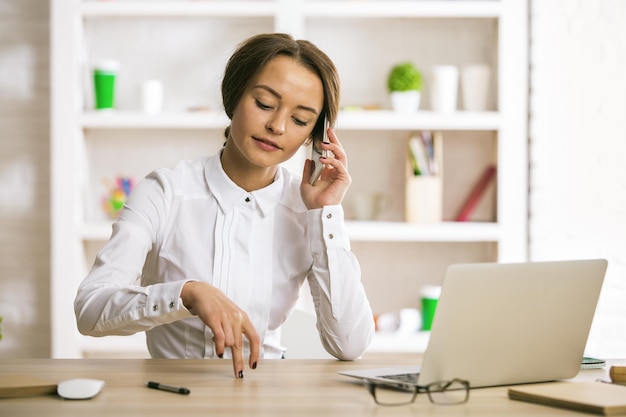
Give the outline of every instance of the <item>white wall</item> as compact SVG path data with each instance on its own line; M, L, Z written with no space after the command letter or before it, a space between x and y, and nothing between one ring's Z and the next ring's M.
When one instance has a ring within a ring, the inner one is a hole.
M626 203L626 47L626 2L619 0L533 0L531 4L530 137L530 257L534 260L595 257L608 258L609 267L587 347L588 353L606 357L626 357Z
M0 343L0 357L48 357L50 352L49 251L50 247L49 216L49 115L48 2L39 0L0 0L0 314L3 318L3 339Z

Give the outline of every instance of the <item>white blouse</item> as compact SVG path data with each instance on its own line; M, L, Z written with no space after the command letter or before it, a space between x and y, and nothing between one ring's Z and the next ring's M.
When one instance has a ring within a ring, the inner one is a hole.
M272 185L249 193L231 181L222 169L219 153L212 157L182 162L172 169L160 169L150 174L135 187L113 229L111 238L98 254L92 269L79 287L75 302L75 310L79 331L87 336L127 335L146 330L148 348L153 358L216 358L211 330L185 308L180 298L181 287L190 280L205 281L218 288L248 314L262 341L261 358L281 358L286 350L280 343L280 328L295 306L301 286L307 278L317 316L317 325L324 348L338 359L351 360L360 356L370 343L374 330L372 312L360 279L360 267L350 248L341 206L328 206L321 209L307 210L300 197L300 179L281 166ZM250 349L246 341L246 357ZM231 356L228 348L224 356Z

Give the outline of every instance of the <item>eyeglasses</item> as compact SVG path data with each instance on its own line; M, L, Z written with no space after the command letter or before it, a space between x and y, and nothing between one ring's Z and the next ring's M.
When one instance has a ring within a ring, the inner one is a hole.
M414 402L419 392L426 392L431 403L438 405L455 405L467 402L469 395L469 391L470 385L468 381L456 378L448 381L444 381L434 382L424 387L410 386L401 386L382 383L376 383L368 382L367 386L368 391L372 396L377 405L392 406L407 405Z

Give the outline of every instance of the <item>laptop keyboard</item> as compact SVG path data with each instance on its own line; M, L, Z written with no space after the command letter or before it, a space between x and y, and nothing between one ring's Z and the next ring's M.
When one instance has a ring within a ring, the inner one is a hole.
M404 373L406 374L387 375L379 376L382 378L388 379L396 381L409 383L416 384L418 379L419 373Z

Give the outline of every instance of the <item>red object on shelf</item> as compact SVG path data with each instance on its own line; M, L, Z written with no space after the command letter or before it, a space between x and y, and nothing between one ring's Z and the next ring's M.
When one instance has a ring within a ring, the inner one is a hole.
M496 170L496 165L490 165L485 170L479 180L473 188L471 193L466 200L462 208L457 216L456 221L468 221L470 217L491 181L495 178Z

